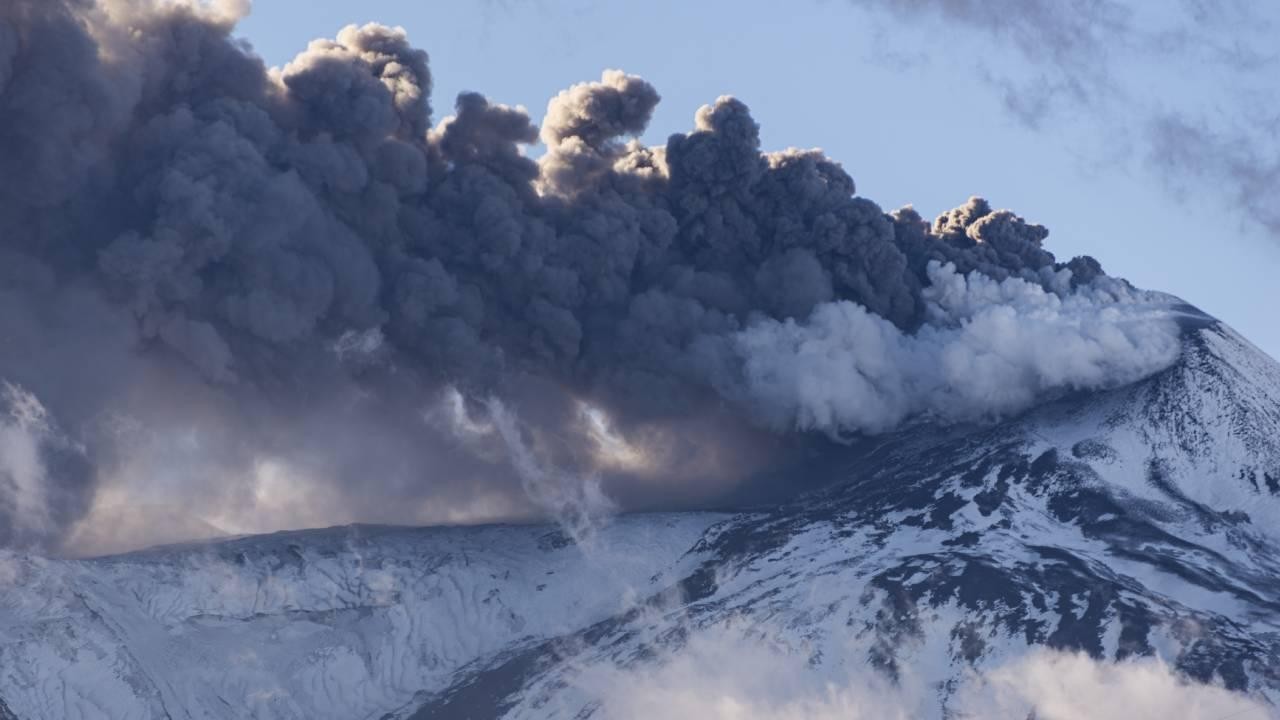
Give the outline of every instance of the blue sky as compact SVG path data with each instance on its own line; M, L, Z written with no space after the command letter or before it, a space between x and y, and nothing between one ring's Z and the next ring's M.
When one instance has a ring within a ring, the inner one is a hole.
M257 0L239 31L272 66L285 63L313 38L331 37L345 24L374 21L403 27L432 56L435 119L448 115L457 92L474 89L501 103L524 105L539 120L555 92L613 67L644 76L664 95L644 140L662 144L669 133L689 129L697 107L732 93L751 106L767 148L820 147L845 165L863 194L889 209L910 203L929 218L977 194L1052 229L1047 245L1062 259L1081 253L1094 254L1111 274L1180 296L1225 320L1275 357L1280 357L1280 286L1272 281L1280 256L1280 212L1267 204L1274 166L1277 111L1266 39L1280 12L1258 4L1257 16L1196 12L1218 4L1105 0L1093 6L1125 13L1123 29L1110 28L1107 15L1076 26L1046 0L996 0L989 18L950 0L815 0L781 4L757 0L616 2L546 1L441 2L418 0ZM1157 119L1171 118L1186 125L1184 133L1153 132ZM1257 39L1258 56L1239 57Z

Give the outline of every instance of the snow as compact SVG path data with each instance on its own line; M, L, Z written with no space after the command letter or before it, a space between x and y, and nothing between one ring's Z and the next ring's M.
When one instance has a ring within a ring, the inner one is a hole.
M589 553L564 541L553 528L530 526L435 529L350 528L259 537L222 544L157 550L87 561L51 561L9 556L23 574L3 590L0 612L0 696L20 718L135 718L201 716L228 718L377 718L445 685L460 668L517 643L557 635L625 610L631 593L667 584L697 558L684 554L719 516L702 514L620 517Z
M1216 324L1191 333L1180 365L1129 388L1061 400L994 428L885 440L886 468L858 467L849 483L773 511L734 515L694 513L620 516L580 547L552 526L508 526L422 529L362 527L290 532L78 561L0 554L0 701L19 718L402 719L446 707L460 687L500 677L507 681L476 717L546 718L588 716L602 703L595 680L672 662L690 647L707 651L706 638L737 637L708 658L734 657L744 640L809 669L826 683L873 670L919 690L910 716L944 718L968 681L1025 657L1040 644L1092 653L1100 663L1149 652L1191 678L1226 686L1243 682L1257 700L1280 703L1280 547L1280 496L1266 487L1264 472L1280 480L1280 365ZM1108 499L1094 514L1063 511L1086 490ZM508 678L503 664L527 655L543 659ZM1032 459L1059 457L1056 470L1032 471ZM911 464L894 466L894 441ZM919 446L943 455L927 466ZM1002 487L994 507L979 499Z

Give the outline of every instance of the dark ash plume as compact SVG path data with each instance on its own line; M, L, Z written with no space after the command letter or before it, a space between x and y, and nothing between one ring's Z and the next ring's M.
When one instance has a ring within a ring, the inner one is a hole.
M604 73L600 82L582 83L562 92L550 102L540 135L548 150L540 162L541 183L548 191L566 195L574 195L595 186L623 156L643 150L623 146L619 140L628 135L637 136L644 131L660 98L655 88L641 78L610 69Z
M438 522L538 514L518 488L483 408L500 407L505 446L547 456L545 466L593 476L626 508L695 505L815 438L796 427L834 434L888 430L906 416L938 409L914 396L865 421L845 406L824 426L792 391L822 379L751 375L795 349L793 341L858 309L888 342L915 343L912 357L930 358L920 341L980 313L937 300L936 278L969 275L988 301L1064 302L1074 288L1111 283L1071 303L1074 312L1126 301L1092 258L1060 263L1042 245L1048 231L976 198L930 226L909 208L890 215L860 196L843 167L817 150L761 153L758 127L744 102L725 96L698 111L693 129L654 149L637 143L660 97L651 84L615 70L555 97L540 131L524 112L467 92L433 128L427 58L398 30L369 24L314 43L280 71L270 71L232 35L234 17L215 6L139 0L13 0L0 9L0 251L1 335L29 339L23 348L0 350L0 373L35 394L80 446L85 468L49 472L51 527L40 539L55 543L92 502L158 502L181 495L213 509L204 522L264 514L262 522ZM1094 362L1092 337L1076 338L1084 358L1073 373L1047 374L1039 358L1006 357L1027 383L1013 402L947 392L957 380L916 368L947 396L946 419L1015 411L1057 386L1094 387L1129 380L1168 361L1168 327L1129 336L1135 362ZM1030 336L1042 343L1071 330L1068 323L1039 328ZM877 362L874 347L858 347L856 367ZM523 151L540 137L548 152L536 162Z

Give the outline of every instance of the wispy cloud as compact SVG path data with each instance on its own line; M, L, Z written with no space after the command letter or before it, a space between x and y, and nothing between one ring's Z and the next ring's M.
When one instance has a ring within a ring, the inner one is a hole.
M1163 4L1126 0L848 0L893 25L894 38L905 23L928 34L921 56L939 61L968 56L976 73L1000 94L1005 110L1021 124L1034 129L1083 124L1094 132L1101 157L1087 160L1140 161L1162 178L1181 199L1200 194L1231 205L1241 214L1242 222L1280 236L1280 212L1263 197L1280 176L1280 88L1273 82L1280 59L1272 35L1280 20L1280 6L1259 0L1180 0Z

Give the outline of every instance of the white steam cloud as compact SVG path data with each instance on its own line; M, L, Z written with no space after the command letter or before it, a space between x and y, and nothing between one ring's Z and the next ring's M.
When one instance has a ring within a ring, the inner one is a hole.
M15 534L40 533L52 522L45 493L45 481L46 469L41 454L41 444L54 433L46 409L35 396L17 385L5 383L0 388L0 405L5 413L0 418L0 500L9 510L6 520L12 524L10 532Z
M84 482L83 468L75 462L82 458L83 450L64 435L49 412L36 395L17 384L3 381L0 385L0 546L32 547L41 545L57 532L63 518L59 516L61 500L56 494L60 486L49 479L52 474L61 473L73 481Z
M866 665L846 665L841 671L825 671L809 662L808 656L792 654L744 634L718 628L698 631L682 649L638 668L624 669L608 664L584 669L573 684L600 708L595 716L609 720L634 720L659 717L674 720L887 720L1025 718L1040 720L1124 720L1141 717L1192 720L1257 719L1277 717L1273 708L1259 700L1214 686L1189 682L1159 659L1149 658L1113 663L1045 649L1030 650L981 672L969 673L956 688L906 675L894 684Z
M548 453L536 430L522 422L516 412L499 399L490 397L479 403L470 403L456 387L447 387L438 402L425 413L426 422L447 431L460 445L488 463L505 463L517 479L528 501L543 514L553 520L579 545L588 547L597 532L619 508L604 492L599 476L589 468L574 470L559 467ZM575 438L575 445L591 440L600 443L599 435L608 430L607 417L592 415L597 424L585 426L583 437ZM472 412L471 404L478 405L478 412ZM621 442L611 435L605 435L608 439Z
M1134 290L1119 282L1100 283L1068 293L1070 270L1045 279L1045 285L1062 289L1055 292L1014 277L999 282L976 272L966 276L935 262L928 270L932 284L922 291L928 303L928 322L910 335L855 302L841 301L819 304L805 322L760 320L732 340L743 369L743 388L728 390L777 427L820 430L836 436L854 432L876 433L890 430L919 415L949 422L989 419L1023 411L1053 392L1114 387L1137 380L1172 365L1180 353L1179 331L1167 296Z
M556 468L539 458L525 439L517 417L496 399L490 399L487 404L492 425L506 447L511 465L528 497L539 507L548 512L579 545L588 545L598 529L617 508L605 494L597 477L575 475Z
M1033 716L1041 720L1074 720L1081 717L1099 720L1126 720L1137 717L1166 718L1184 718L1188 720L1260 720L1277 717L1275 709L1259 701L1220 687L1188 682L1157 657L1113 664L1094 660L1083 654L1067 654L1041 649L981 676L962 696L970 717L1016 717Z

